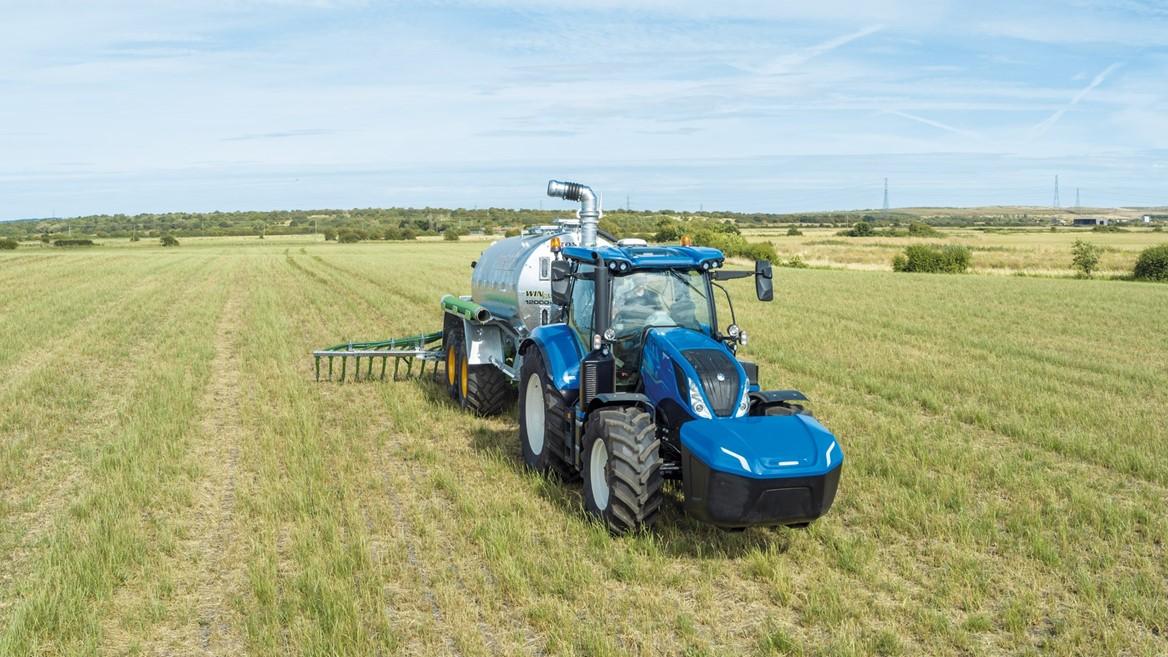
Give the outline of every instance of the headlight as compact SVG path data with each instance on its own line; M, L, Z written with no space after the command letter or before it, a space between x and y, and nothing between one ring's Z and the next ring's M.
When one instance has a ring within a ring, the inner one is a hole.
M736 411L735 417L742 417L748 414L750 407L748 387L744 387L742 395Z
M702 418L708 419L712 419L712 415L709 408L705 404L700 391L697 385L692 379L688 379L689 400L691 408L696 415Z

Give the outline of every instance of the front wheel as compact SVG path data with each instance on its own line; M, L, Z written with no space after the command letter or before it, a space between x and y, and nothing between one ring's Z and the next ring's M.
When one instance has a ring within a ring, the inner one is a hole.
M583 469L585 507L590 514L604 521L610 533L621 534L649 527L655 522L663 499L660 446L655 427L649 414L636 407L604 408L592 413L584 439L585 448Z
M519 384L519 416L521 448L524 462L529 468L538 472L553 472L567 481L575 476L568 450L569 440L571 435L569 410L562 397L548 379L542 354L537 347L532 347L523 359Z

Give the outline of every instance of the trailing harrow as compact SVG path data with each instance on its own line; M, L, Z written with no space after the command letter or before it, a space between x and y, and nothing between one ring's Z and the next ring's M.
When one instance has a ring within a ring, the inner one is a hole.
M322 359L327 359L326 380L344 382L349 374L349 360L353 358L352 381L386 380L389 358L395 359L392 374L394 381L402 378L412 376L416 361L420 367L417 376L425 376L428 363L434 362L434 375L438 374L438 364L445 359L441 347L442 331L380 341L348 342L314 351L316 381L322 380ZM334 373L339 368L339 378L334 379ZM340 359L339 367L333 361Z

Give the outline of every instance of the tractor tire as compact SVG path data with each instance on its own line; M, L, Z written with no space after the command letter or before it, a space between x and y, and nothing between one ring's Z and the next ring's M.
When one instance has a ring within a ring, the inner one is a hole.
M660 442L651 416L640 408L633 407L601 408L590 415L584 442L583 474L586 511L604 521L611 534L622 534L651 527L655 522L663 500L663 478L661 472Z
M462 408L479 416L497 415L507 408L511 400L512 389L509 379L497 368L490 364L470 365L466 349L466 345L463 341L459 346L457 370L457 400Z
M443 341L445 356L445 378L448 394L453 401L460 402L458 375L460 368L459 358L463 350L463 338L460 327L447 328Z
M553 473L568 482L577 475L568 451L571 432L569 409L558 390L552 384L548 377L542 352L536 347L532 347L523 358L519 383L519 417L521 450L525 465L532 470L543 473Z

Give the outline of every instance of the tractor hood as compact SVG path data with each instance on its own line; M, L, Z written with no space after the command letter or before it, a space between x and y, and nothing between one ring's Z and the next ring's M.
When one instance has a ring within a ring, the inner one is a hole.
M809 414L796 414L780 416L752 416L722 420L694 420L683 424L680 434L682 445L711 469L749 478L782 478L820 475L837 467L842 463L843 455L833 435Z
M683 402L689 399L689 381L693 381L699 389L706 408L710 409L714 418L730 418L735 416L748 384L745 370L726 346L701 332L688 328L652 328L647 332L642 358L642 377L648 392L652 387L651 382L670 382L676 391L677 398ZM656 401L672 396L667 385L665 389L649 395Z

